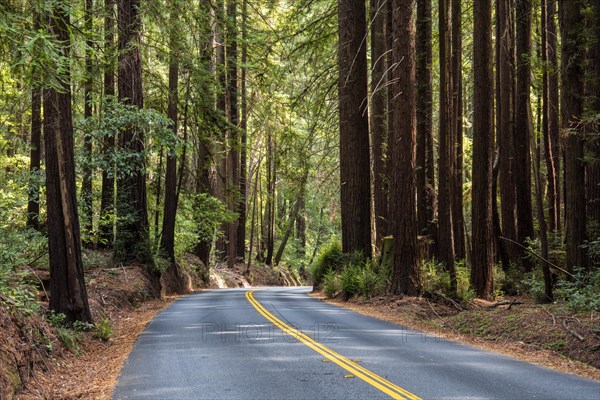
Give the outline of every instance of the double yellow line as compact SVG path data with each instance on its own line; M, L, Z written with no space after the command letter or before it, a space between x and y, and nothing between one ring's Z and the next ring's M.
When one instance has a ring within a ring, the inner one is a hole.
M256 310L268 320L284 332L298 340L337 365L394 399L415 400L421 400L419 397L385 379L316 341L309 336L289 326L265 309L265 307L255 299L253 295L254 291L246 291L246 297Z

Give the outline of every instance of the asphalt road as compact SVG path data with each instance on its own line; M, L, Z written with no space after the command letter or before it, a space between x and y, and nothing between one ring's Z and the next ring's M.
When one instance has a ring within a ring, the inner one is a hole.
M182 298L157 316L139 338L121 374L113 399L372 399L387 398L414 399L557 399L564 400L579 399L600 400L600 382L591 381L519 361L512 358L442 339L397 325L360 315L348 310L321 302L306 295L310 288L258 288L253 292L241 289L207 291Z

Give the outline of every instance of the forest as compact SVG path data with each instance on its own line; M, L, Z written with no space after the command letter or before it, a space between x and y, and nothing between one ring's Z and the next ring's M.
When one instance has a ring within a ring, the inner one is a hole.
M564 302L582 310L600 309L600 2L596 0L410 0L221 0L201 1L163 0L3 0L0 5L0 301L27 309L38 300L31 264L49 271L48 308L71 321L92 322L86 288L86 261L98 251L119 263L141 263L154 280L176 268L186 253L199 257L207 279L212 265L284 268L333 297L384 294L426 296L436 292L456 301L524 294L541 303Z

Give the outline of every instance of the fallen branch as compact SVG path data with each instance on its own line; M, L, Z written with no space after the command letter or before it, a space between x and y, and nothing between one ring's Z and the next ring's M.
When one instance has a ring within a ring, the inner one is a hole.
M496 307L504 305L509 305L508 309L512 309L510 308L514 305L520 305L524 304L524 303L515 299L514 299L510 301L509 300L496 302L496 303L490 305L486 308L491 309L496 308Z
M460 311L464 311L465 309L458 303L452 299L446 296L442 293L440 292L435 293L438 295L452 304L453 304L455 308L456 308Z
M546 313L550 316L551 316L551 317L553 321L553 325L556 325L556 320L555 316L546 309L546 307L542 306L542 307Z
M513 240L500 236L497 237L501 239L507 241L520 247L521 248L547 264L573 278L575 278L575 276L569 272L562 268L551 262L545 258L532 251L532 250Z
M441 317L433 307L431 303L427 300L426 300L428 304L437 317L447 326L451 328L451 329L455 331L455 333L459 334L460 332L456 329L443 318Z
M573 330L569 328L567 324L567 320L563 320L563 322L562 324L566 331L576 338L583 342L584 340L585 342L585 338Z

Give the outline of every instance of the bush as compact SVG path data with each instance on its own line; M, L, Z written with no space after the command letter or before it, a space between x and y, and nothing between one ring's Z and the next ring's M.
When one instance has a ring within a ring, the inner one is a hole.
M470 271L467 265L462 261L457 262L455 265L457 286L456 291L456 296L452 292L450 282L450 275L443 265L434 259L425 261L421 265L421 269L420 273L422 285L422 292L424 296L431 297L442 295L449 297L455 297L462 303L467 303L476 296L470 285Z
M384 293L387 287L388 277L387 271L377 271L374 267L372 262L366 262L363 267L359 272L358 276L359 294L368 299L372 298L374 296L379 295Z
M346 266L341 272L340 277L341 292L344 299L349 299L360 293L360 278L361 268L359 264L352 263Z
M342 247L339 241L335 240L324 246L320 250L318 255L311 268L311 273L315 287L319 287L321 285L324 275L330 271L338 272L341 268L343 258Z
M338 275L333 270L329 270L323 277L323 290L326 297L330 298L334 298L339 294L340 290L340 284Z
M600 311L600 268L596 268L590 271L579 267L574 268L574 278L571 280L565 280L559 281L556 290L556 295L566 300L571 308L575 311Z
M93 332L93 336L96 338L106 342L110 340L112 333L112 325L110 321L107 317L105 317L99 321L94 325Z

